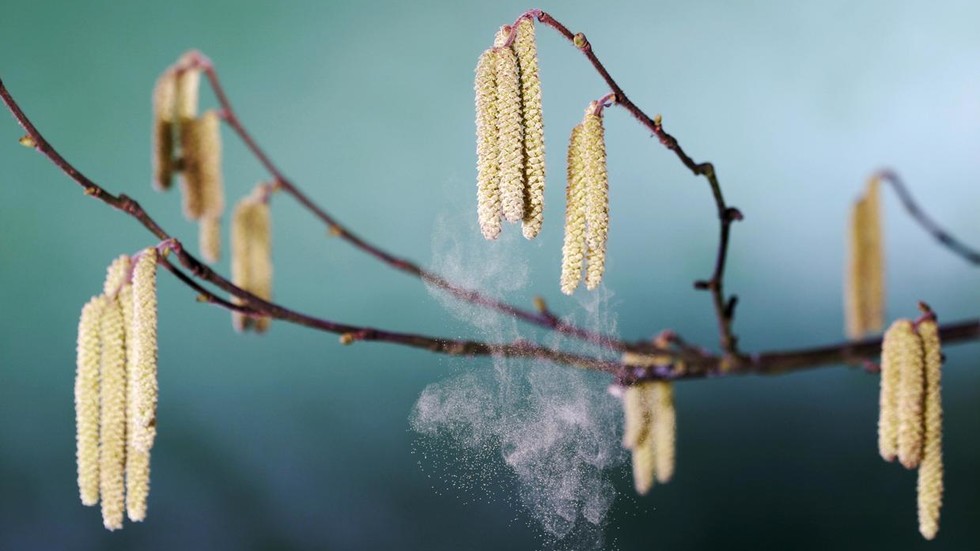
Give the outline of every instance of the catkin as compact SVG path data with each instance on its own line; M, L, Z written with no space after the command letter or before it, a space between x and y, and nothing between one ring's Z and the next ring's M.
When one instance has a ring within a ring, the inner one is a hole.
M132 429L130 441L137 451L148 452L152 447L156 432L156 412L158 397L157 366L158 353L157 344L157 292L156 288L157 250L151 247L141 252L133 271L132 295L133 313L131 326L132 340L130 346L132 358L132 369L128 397L128 408Z
M496 80L496 106L498 141L498 162L500 174L499 185L503 217L510 222L518 222L524 218L524 131L521 106L521 86L518 60L513 48L501 46L509 33L509 27L503 27L498 35L496 43L497 48L495 76Z
M919 466L917 486L917 502L919 529L923 537L930 540L934 538L939 528L939 519L943 493L942 430L941 375L942 354L937 324L934 319L926 319L917 326L924 352L925 374L924 422L925 429L922 461Z
M659 436L656 423L657 404L661 390L659 386L663 383L649 381L632 385L626 388L623 395L624 417L624 429L623 446L631 451L634 485L638 494L645 495L652 487L655 479L666 480L658 478L656 470L659 462L658 454L662 445L657 441Z
M855 203L851 215L849 234L850 241L845 300L846 326L847 335L851 338L859 338L870 332L879 330L883 327L884 309L884 270L880 199L880 182L873 178L869 183L864 195Z
M562 261L560 281L561 292L571 296L581 279L582 265L585 254L586 208L587 203L585 165L582 153L583 130L581 124L572 129L569 143L567 161L567 177L565 231L562 252Z
M220 121L216 112L212 110L205 113L200 117L188 120L181 128L181 134L183 149L183 172L182 185L184 214L190 221L206 217L220 217L224 207L221 160Z
M272 274L271 251L271 227L269 209L260 188L250 196L241 200L236 207L232 225L232 276L235 285L265 300L271 299ZM241 331L251 328L258 332L266 331L269 323L269 317L252 318L233 311L232 316L234 329ZM235 304L242 304L241 300L234 296Z
M633 449L646 437L649 430L648 408L641 385L632 385L625 388L623 393L624 423L623 447L627 449Z
M609 213L608 208L608 181L602 117L594 112L596 104L594 102L587 111L582 124L582 154L585 166L586 210L585 208L586 225L587 263L585 281L587 289L592 290L599 286L604 272Z
M175 111L177 95L176 78L174 69L167 69L157 80L153 93L153 150L154 186L161 191L168 190L172 184L172 177L174 170L175 144L174 135L176 123Z
M895 353L900 373L898 392L898 458L901 464L909 469L915 468L919 463L922 455L923 437L924 358L921 338L915 331L910 320L897 320L892 327L895 332Z
M519 68L521 88L521 100L524 128L524 213L522 231L525 238L532 239L539 233L543 223L543 205L545 182L545 152L541 92L534 24L530 19L524 18L518 23L513 48L516 54Z
M201 71L189 61L194 52L188 52L181 57L177 64L180 69L176 71L176 109L178 120L182 123L197 116L200 81Z
M672 383L663 381L652 382L653 391L650 436L653 440L655 448L655 470L657 481L663 483L667 482L671 479L675 469L676 447L676 416Z
M907 329L908 320L896 320L885 333L882 346L881 361L878 432L878 441L879 453L883 459L890 462L894 460L898 453L898 435L899 427L898 404L898 394L901 381L901 366L898 341L902 339Z
M656 452L654 439L648 437L642 441L632 449L631 457L635 491L640 495L646 495L654 485L656 464Z
M99 330L101 346L100 393L101 408L100 423L100 454L99 463L101 506L104 526L109 530L122 529L124 506L124 475L126 436L126 351L124 321L121 304L118 298L105 297Z
M90 299L82 309L78 327L77 344L76 377L74 389L76 420L76 451L78 483L81 502L88 507L99 502L99 443L100 409L100 376L101 348L100 337L102 312L104 308L104 298L100 296Z
M501 230L501 222L502 208L500 200L498 154L498 140L496 124L496 65L497 49L488 49L480 56L477 66L474 86L476 97L477 173L478 219L482 235L489 240L497 238Z

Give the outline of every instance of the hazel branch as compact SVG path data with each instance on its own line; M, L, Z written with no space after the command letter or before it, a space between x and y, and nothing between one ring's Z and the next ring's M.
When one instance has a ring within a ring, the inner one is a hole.
M680 161L695 175L702 176L708 181L717 209L719 220L719 241L715 264L711 277L707 280L695 282L695 288L710 291L720 336L722 350L731 357L738 354L737 337L733 334L732 326L736 297L726 297L723 287L731 224L743 219L742 212L726 203L712 162L697 163L684 151L675 138L664 130L661 116L651 118L629 99L595 54L590 43L583 33L574 33L546 12L538 10L532 10L521 17L534 16L542 23L554 29L584 54L608 86L616 104L625 109L642 125L652 132L666 148L674 152Z
M455 298L504 313L520 320L607 348L620 351L650 349L647 343L628 343L614 337L580 327L562 319L518 307L488 296L476 290L463 287L409 260L399 257L361 237L316 203L285 175L258 144L242 123L225 92L213 63L203 54L196 52L187 59L203 71L219 103L224 120L276 182L277 186L328 227L331 235L338 237L377 260L393 268L418 278L451 294Z

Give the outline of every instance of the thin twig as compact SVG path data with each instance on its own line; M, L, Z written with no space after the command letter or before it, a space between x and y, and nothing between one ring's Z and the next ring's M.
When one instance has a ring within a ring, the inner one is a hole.
M914 200L902 180L895 171L885 169L877 172L874 176L880 180L889 183L895 191L902 205L913 219L926 231L941 244L970 263L976 265L980 265L980 252L979 252L964 244L943 229L929 217L923 211Z

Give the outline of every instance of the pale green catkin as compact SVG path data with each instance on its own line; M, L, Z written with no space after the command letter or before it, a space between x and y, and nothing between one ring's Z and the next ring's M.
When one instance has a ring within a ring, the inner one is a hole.
M598 286L604 274L609 215L608 206L608 180L602 116L595 113L595 101L587 111L582 124L583 131L582 154L585 165L586 209L586 228L587 262L585 281L587 289L592 290Z
M564 240L562 250L562 259L560 281L560 287L563 294L571 295L580 282L586 244L586 213L587 197L585 167L582 151L583 134L582 126L578 125L572 131L569 141L567 163L566 207Z
M540 232L543 222L543 210L545 182L545 151L541 91L534 25L531 20L524 18L518 24L513 48L517 56L520 74L522 107L524 126L524 167L525 179L524 214L522 229L525 238L532 239Z
M509 27L504 27L498 35L498 43L496 59L496 107L498 139L498 162L500 173L500 181L499 185L503 217L510 222L518 222L524 218L524 132L521 99L521 86L518 60L513 48L499 45L509 33Z
M101 320L105 299L101 295L88 301L82 309L78 326L76 372L74 391L76 419L76 451L78 484L81 501L85 506L92 506L98 503L100 478L99 471L100 406Z
M498 154L498 138L496 124L496 64L497 50L488 48L480 57L477 66L474 86L476 98L477 172L478 219L482 235L489 240L496 239L501 231L502 206L500 200Z

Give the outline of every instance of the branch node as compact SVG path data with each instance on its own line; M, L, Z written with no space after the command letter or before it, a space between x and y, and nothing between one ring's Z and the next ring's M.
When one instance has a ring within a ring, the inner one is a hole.
M579 32L574 35L573 40L573 44L582 51L590 49L590 45L586 37L583 33Z
M744 218L744 216L740 210L734 207L728 207L725 211L725 219L727 222L738 221L742 221Z
M35 140L31 135L28 134L23 136L18 140L21 145L28 148L36 148L37 144Z

